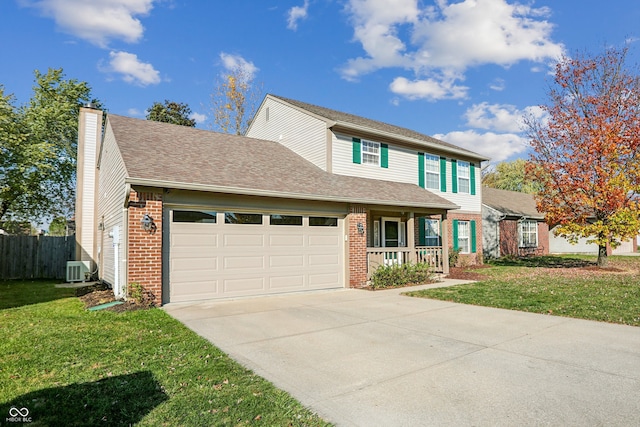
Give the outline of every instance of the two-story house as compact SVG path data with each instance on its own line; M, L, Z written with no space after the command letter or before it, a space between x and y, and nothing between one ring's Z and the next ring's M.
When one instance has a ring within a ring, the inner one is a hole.
M418 246L451 248L460 252L462 258L473 264L482 261L481 192L481 162L489 159L481 155L412 130L322 107L273 95L267 95L250 125L246 136L275 141L292 150L325 171L335 174L414 184L455 204L458 208L439 215L413 211L388 212L372 207L366 209L367 244L370 264L380 263L380 254L385 258L401 256L409 260L413 241ZM397 247L407 248L404 254L398 251Z
M381 264L414 261L429 262L436 271L447 273L449 245L475 260L481 253L480 163L484 157L409 130L269 95L253 120L248 136L237 136L109 114L101 127L102 112L89 108L81 108L78 145L77 257L114 289L116 296L123 296L131 283L139 283L162 303L365 286L371 272Z

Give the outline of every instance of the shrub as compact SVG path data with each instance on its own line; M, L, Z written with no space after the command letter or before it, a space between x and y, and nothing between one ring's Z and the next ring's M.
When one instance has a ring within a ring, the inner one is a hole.
M154 295L149 291L143 287L140 283L136 282L131 282L128 287L127 292L128 300L132 300L135 304L150 307L154 306Z
M430 283L434 281L433 273L430 266L425 263L405 263L400 265L394 264L381 266L376 269L371 278L371 285L372 289L380 289L397 287L401 287L412 284L417 284Z
M449 257L449 265L452 266L457 266L461 250L457 249L449 248L448 259Z

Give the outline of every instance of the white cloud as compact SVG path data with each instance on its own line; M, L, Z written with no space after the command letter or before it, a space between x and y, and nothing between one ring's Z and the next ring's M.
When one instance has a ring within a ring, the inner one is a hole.
M467 68L488 64L495 64L506 67L524 60L542 63L558 59L564 50L564 46L551 40L553 25L544 19L551 13L547 7L537 8L517 3L510 4L505 0L466 0L451 4L446 0L438 0L434 6L420 8L418 0L350 0L345 10L349 13L354 29L354 39L362 45L366 56L350 59L340 71L344 79L355 80L362 75L382 68L399 67L415 72L414 86L415 93L403 94L408 97L421 98L425 86L432 86L439 81L446 87L457 86L445 79L453 75L463 79ZM447 98L451 98L451 92L431 90ZM418 84L423 79L426 84Z
M543 110L537 106L529 106L522 110L517 109L514 105L504 104L491 104L484 102L479 104L475 104L467 109L464 115L467 121L467 126L479 129L491 130L501 132L507 132L518 133L523 130L523 117L530 116L540 119L544 116Z
M259 69L252 62L245 60L242 56L230 54L223 52L220 53L220 58L225 69L231 71L239 69L246 74L249 80L252 80Z
M161 80L159 73L150 63L141 62L135 54L121 51L117 52L112 51L110 54L110 59L109 66L103 71L117 73L122 75L122 79L126 82L142 86L147 86L151 84L158 84Z
M196 113L192 113L189 118L193 119L198 124L204 123L206 119L206 115L204 114Z
M144 28L137 17L148 15L153 6L153 0L97 0L93 1L79 0L22 0L22 5L37 9L46 16L53 18L60 30L78 37L101 47L107 47L109 40L116 39L131 43L139 41L143 34Z
M453 80L442 80L430 78L428 79L410 81L403 77L396 77L390 85L390 90L394 93L405 97L412 100L419 99L425 99L431 101L443 99L459 99L466 98L469 87L463 86L455 85Z
M503 79L499 78L496 78L489 84L489 88L496 91L503 91L506 87L506 83Z
M145 116L146 112L140 111L139 109L135 108L130 108L127 110L127 114L132 117L141 117Z
M298 21L306 19L308 15L309 0L305 0L303 6L295 6L289 9L288 13L287 28L293 30L293 31L297 30Z
M445 134L437 134L433 137L451 143L486 156L490 158L492 162L498 162L506 160L527 150L528 144L526 138L516 134L511 133L497 134L493 132L479 133L473 130L456 131Z

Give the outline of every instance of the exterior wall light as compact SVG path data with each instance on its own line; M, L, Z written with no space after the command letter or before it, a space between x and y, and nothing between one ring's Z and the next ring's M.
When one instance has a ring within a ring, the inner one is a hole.
M364 234L364 227L363 223L359 222L357 224L357 230L359 234Z
M153 233L156 231L157 227L154 222L152 217L149 214L145 213L141 220L141 225L144 230L148 232Z

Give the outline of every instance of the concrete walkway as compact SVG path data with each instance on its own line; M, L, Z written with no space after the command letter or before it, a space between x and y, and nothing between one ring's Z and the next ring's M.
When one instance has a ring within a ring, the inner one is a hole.
M247 367L289 393L326 419L340 426L509 426L532 425L593 426L640 426L640 328L405 297L396 290L382 291L340 290L336 291L213 302L166 305L166 311Z

